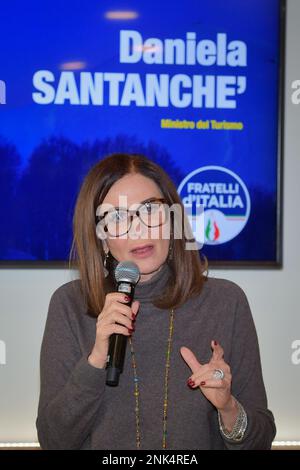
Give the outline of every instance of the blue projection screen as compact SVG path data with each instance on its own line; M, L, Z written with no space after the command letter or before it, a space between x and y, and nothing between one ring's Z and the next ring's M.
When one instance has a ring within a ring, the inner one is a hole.
M284 3L279 0L238 0L132 1L123 2L66 0L58 3L47 0L42 3L35 1L4 2L1 7L0 47L1 51L0 90L0 203L1 209L0 262L2 266L63 266L68 258L72 237L72 219L75 202L82 180L93 164L112 152L131 152L145 154L163 167L171 177L193 220L200 204L204 207L203 238L202 252L215 266L262 266L279 267L281 263L281 186L282 42L284 22Z

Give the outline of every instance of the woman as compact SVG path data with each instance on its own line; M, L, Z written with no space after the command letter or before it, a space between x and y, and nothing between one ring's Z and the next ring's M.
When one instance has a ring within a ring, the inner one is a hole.
M74 218L74 250L81 278L61 286L52 296L41 350L41 390L37 423L38 435L43 449L269 449L276 432L272 414L268 409L262 374L256 333L245 293L236 284L225 280L205 278L206 265L201 263L197 250L187 249L186 217L180 218L179 211L167 211L172 206L183 208L175 187L164 171L147 158L137 155L115 154L97 163L85 178L77 201ZM116 333L128 336L124 368L118 387L106 386L106 365L110 336ZM133 261L140 269L140 279L135 288L135 299L130 308L125 295L115 290L114 273L117 262Z

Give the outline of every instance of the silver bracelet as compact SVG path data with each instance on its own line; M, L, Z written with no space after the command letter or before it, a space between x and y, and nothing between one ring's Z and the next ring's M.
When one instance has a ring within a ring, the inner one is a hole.
M238 415L235 423L231 432L229 432L225 429L219 410L218 411L218 416L219 428L221 432L225 438L233 441L238 442L242 440L244 436L247 426L248 422L247 421L247 415L243 407L239 402L239 401L234 398L237 404L238 408Z

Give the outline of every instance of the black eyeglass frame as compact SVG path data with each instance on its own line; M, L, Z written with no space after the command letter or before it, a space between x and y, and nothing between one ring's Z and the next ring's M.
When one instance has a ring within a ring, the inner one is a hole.
M149 228L154 228L163 225L163 223L160 224L155 226L150 226L145 223L140 217L139 215L139 211L140 207L149 204L157 202L164 204L166 204L169 206L165 198L157 198L153 197L155 198L150 198L142 202L138 205L137 209L131 210L124 208L120 207L116 207L110 211L106 211L102 214L100 216L96 216L96 224L101 222L110 212L113 212L119 209L121 209L127 211L129 218L130 222L127 231L121 234L117 235L111 235L114 237L118 237L122 236L126 234L130 231L132 224L133 218L137 216L138 216L140 221L146 226ZM108 232L108 228L105 224L102 229L106 232ZM134 214L130 214L130 212L134 212Z

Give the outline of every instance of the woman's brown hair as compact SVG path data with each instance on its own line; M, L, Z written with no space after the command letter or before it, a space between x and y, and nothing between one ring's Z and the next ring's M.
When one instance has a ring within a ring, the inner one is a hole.
M103 308L106 294L113 289L112 273L105 279L103 261L105 255L101 241L96 237L96 209L102 202L113 184L128 173L138 173L153 180L160 190L168 205L179 204L184 214L184 208L173 183L165 171L158 165L144 156L136 154L112 154L94 165L85 178L81 187L76 203L73 221L73 241L70 256L70 267L78 268L81 280L81 289L90 315L98 316ZM171 276L168 281L163 297L154 299L153 303L160 308L168 308L181 306L190 296L199 294L206 278L204 272L208 269L206 260L202 263L200 259L198 250L186 250L186 240L183 235L182 239L171 237L172 249L172 258L168 260L171 270ZM186 216L184 218L186 224Z

